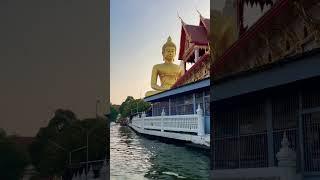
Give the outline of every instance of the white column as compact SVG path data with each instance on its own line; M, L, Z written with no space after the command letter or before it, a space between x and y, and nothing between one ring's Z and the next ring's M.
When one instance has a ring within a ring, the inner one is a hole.
M88 176L88 180L93 180L94 178L94 173L92 167L92 165L89 169L88 175L86 176Z
M196 103L196 96L194 92L193 94L193 113L196 114L196 106L197 108Z
M151 104L152 114L153 117L154 115L154 113L153 104Z
M80 176L80 179L83 180L87 179L86 178L85 171L83 168L82 173Z
M199 48L196 47L195 50L195 57L194 61L197 62L199 58Z
M171 114L171 99L169 97L168 108L169 108L168 113L169 117Z
M164 130L163 124L165 113L164 109L162 109L161 116L161 132L165 131Z
M105 158L103 165L100 170L99 172L100 178L100 180L104 180L107 179L107 172L108 170L106 160Z
M279 151L276 155L278 162L278 167L287 169L286 170L287 178L289 180L295 180L299 179L296 172L296 152L289 147L289 142L286 135L286 132L284 132L283 138L281 143L281 147Z
M144 122L146 115L144 111L141 115L142 123L142 129L144 129Z
M185 66L185 63L182 59L180 62L180 67L183 71L184 73L186 68Z
M204 122L203 110L201 108L199 103L198 106L197 112L198 118L198 136L202 136L205 135L205 131Z
M276 155L276 156L278 160L278 166L281 167L296 167L296 155L295 151L290 148L289 146L289 142L286 135L286 132L284 132L283 138L281 143L281 147L279 151Z

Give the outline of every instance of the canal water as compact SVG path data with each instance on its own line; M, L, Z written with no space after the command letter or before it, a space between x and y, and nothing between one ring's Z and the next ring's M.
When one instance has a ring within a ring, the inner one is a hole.
M203 152L180 145L170 144L147 138L138 135L128 127L122 127L118 125L111 125L110 130L110 166L111 180L146 180L150 179L165 180L183 179L190 180L207 180L209 176L209 155Z

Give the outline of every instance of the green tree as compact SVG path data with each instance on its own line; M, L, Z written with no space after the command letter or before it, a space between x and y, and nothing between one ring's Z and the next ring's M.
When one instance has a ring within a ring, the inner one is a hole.
M106 154L106 134L107 128L106 120L101 118L94 118L81 120L77 119L75 115L71 110L56 110L54 117L49 121L48 126L39 130L33 143L30 148L30 153L32 162L37 169L41 176L62 175L69 166L69 152L80 147L86 146L86 134L89 133L89 160L93 160L104 159ZM86 149L82 149L82 150L72 153L72 164L78 164L86 161Z
M135 99L131 96L128 96L124 102L121 105L119 109L119 111L122 117L126 117L130 115L132 113L146 111L148 111L151 105L150 104L150 103L143 101L145 100L139 99Z
M116 121L117 117L119 113L119 106L117 105L112 105L111 103L110 110L110 121Z
M1 171L0 175L0 179L11 180L15 180L20 178L23 174L25 166L28 164L28 160L27 153L19 149L18 145L14 142L13 138L9 136L7 136L4 130L0 129L0 167Z

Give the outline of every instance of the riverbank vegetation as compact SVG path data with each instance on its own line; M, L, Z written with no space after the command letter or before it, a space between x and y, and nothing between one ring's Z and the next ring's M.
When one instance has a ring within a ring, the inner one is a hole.
M0 171L1 171L0 175L0 179L7 180L15 180L20 178L23 174L25 166L29 163L30 159L29 159L27 151L23 148L21 144L17 144L15 140L16 136L15 135L11 136L7 135L5 131L2 129L0 129Z
M149 111L151 104L147 102L146 102L142 99L135 99L131 96L128 96L125 101L121 104L119 108L119 112L121 115L121 117L127 117L138 112Z
M38 172L40 177L46 177L54 175L63 175L70 174L73 168L80 167L80 162L86 162L86 158L87 146L86 141L88 133L88 144L89 148L88 161L105 159L107 153L109 142L107 142L109 138L106 138L107 126L106 119L101 117L99 118L94 118L79 120L72 111L59 109L55 113L49 122L47 127L41 128L38 132L33 143L30 147L30 152L32 163ZM77 149L80 150L73 151Z

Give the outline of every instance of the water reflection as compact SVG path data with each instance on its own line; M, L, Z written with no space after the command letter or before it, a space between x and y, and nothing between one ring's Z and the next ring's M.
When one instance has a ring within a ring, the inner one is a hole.
M110 169L111 171L111 179L117 180L128 179L128 180L159 179L208 179L209 169L209 156L208 156L201 152L186 148L187 147L168 144L154 140L147 139L137 135L128 127L122 127L115 125L110 128L111 165Z

